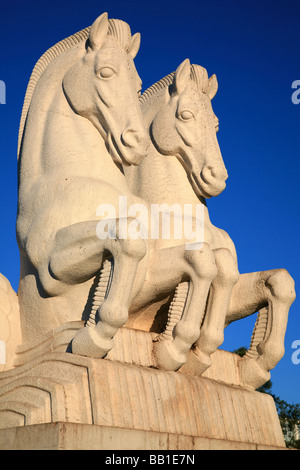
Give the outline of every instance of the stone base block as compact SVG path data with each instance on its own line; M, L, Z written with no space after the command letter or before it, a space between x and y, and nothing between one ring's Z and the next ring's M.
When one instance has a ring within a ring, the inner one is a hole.
M286 448L274 402L270 395L262 394L244 386L240 380L238 364L240 357L224 351L218 351L214 354L212 367L202 376L197 375L197 366L194 362L177 372L168 372L157 369L152 353L152 336L148 333L125 329L119 332L113 349L106 359L96 359L73 355L67 352L70 332L69 326L49 336L45 342L37 347L19 352L19 366L0 374L0 449L11 448L71 448L175 450L223 448L230 449Z
M187 451L210 450L286 450L281 447L270 446L225 440L212 439L190 436L156 432L91 425L61 422L57 423L34 425L0 430L0 450L92 450L121 451L125 450L144 451Z
M57 426L55 445L60 445L63 429L75 437L67 441L69 446L84 445L90 440L82 433L78 438L74 429L81 433L85 428L94 435L99 447L109 445L125 448L146 448L161 449L165 445L169 449L209 448L217 442L222 446L242 446L249 448L261 446L281 447L285 446L275 406L271 396L205 378L110 361L85 358L66 353L50 353L8 373L0 388L0 426L3 430L0 445L5 446L9 435L16 437L10 441L14 448L36 440L22 437L38 429L34 425L40 426L45 432L44 439L40 433L35 445L48 447L48 433L52 436L55 428L48 423L65 423Z

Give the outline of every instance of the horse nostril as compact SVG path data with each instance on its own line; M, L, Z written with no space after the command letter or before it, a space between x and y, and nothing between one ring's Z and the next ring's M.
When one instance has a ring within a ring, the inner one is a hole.
M212 167L208 166L210 167L207 167L210 171L212 177L217 178L218 178L218 170L217 172L216 168Z
M210 174L214 179L221 180L219 181L224 180L224 181L228 178L228 174L226 168L221 166L206 166L204 169L204 173L206 177L209 177Z
M143 135L139 132L133 129L126 129L122 134L121 136L121 140L124 146L129 147L135 147L140 143L143 138Z

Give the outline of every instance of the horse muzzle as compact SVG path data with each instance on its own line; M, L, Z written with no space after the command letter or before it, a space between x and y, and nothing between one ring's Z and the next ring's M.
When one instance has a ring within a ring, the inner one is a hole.
M228 175L226 168L223 166L213 166L205 165L201 171L199 177L194 174L194 180L198 187L202 195L206 198L214 197L219 195L226 187L226 182Z
M149 137L145 131L140 130L138 131L134 129L128 128L122 133L120 141L121 141L121 148L119 149L122 157L122 159L125 165L139 165L142 160L146 155L150 142Z

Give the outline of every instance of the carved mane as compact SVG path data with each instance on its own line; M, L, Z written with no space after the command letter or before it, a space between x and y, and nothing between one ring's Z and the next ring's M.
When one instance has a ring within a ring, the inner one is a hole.
M29 80L24 100L20 122L18 140L18 159L19 156L24 129L27 116L33 94L36 86L41 76L51 62L61 54L77 44L88 39L91 26L90 26L62 40L47 50L41 57L35 65ZM129 25L125 22L121 20L109 19L109 27L107 35L114 37L118 40L119 45L127 52L130 44L131 32Z
M144 104L148 99L154 95L160 90L165 88L169 86L173 83L173 80L175 72L172 72L165 77L161 79L157 82L152 85L147 89L143 92L139 99L141 104Z
M191 79L195 86L197 90L206 93L209 87L209 80L208 75L206 69L201 66L195 64L191 64ZM144 91L140 98L141 105L145 103L151 97L155 95L159 91L171 85L172 85L175 73L176 72L172 72L154 84Z

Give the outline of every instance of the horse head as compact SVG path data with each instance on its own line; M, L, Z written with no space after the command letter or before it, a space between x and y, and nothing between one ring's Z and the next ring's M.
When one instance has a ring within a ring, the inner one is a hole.
M225 188L228 175L222 158L216 135L218 128L218 121L212 109L211 102L217 91L217 80L215 74L208 80L206 69L197 65L191 65L187 58L177 69L173 76L173 81L169 87L164 103L153 119L150 130L152 139L158 151L164 155L175 156L180 160L186 171L196 194L206 198L219 195Z
M140 43L140 33L131 36L129 25L121 20L108 20L107 13L103 13L91 26L84 56L73 65L66 73L63 79L63 89L69 104L74 112L90 120L104 138L108 151L116 163L125 165L138 164L147 152L148 138L143 125L139 101L139 93L141 89L141 82L133 61L138 51Z

